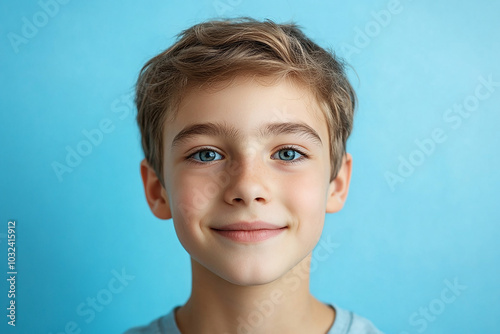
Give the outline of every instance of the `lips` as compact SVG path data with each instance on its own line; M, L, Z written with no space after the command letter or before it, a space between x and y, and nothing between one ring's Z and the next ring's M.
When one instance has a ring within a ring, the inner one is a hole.
M254 222L241 222L225 225L219 227L211 228L219 235L237 242L256 242L263 241L276 236L284 232L288 228L285 226L280 226L265 222L258 221Z

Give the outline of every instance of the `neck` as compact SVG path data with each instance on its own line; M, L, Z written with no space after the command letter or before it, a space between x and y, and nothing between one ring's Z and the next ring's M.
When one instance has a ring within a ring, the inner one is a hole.
M182 334L199 333L305 333L326 333L333 323L334 315L333 309L323 304L311 295L309 288L309 256L282 277L270 283L256 286L242 286L233 284L214 274L192 259L192 293L186 304L179 309L176 314L176 320Z

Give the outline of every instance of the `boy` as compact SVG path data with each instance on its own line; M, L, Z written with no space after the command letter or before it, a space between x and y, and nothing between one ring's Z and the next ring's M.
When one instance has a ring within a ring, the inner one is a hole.
M312 251L321 237L325 214L340 211L347 196L351 172L351 157L344 149L351 130L356 97L347 79L341 62L307 38L295 24L276 24L269 20L262 22L247 18L202 23L183 31L174 46L148 61L138 78L136 102L145 158L140 165L147 201L154 215L161 219L172 218L178 238L191 257L192 275L192 292L188 302L144 327L132 329L126 333L307 333L380 333L370 322L349 312L317 300L309 291L309 269Z

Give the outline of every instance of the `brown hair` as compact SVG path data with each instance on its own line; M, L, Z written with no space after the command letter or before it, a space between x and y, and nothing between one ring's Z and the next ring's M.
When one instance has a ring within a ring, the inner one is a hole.
M142 136L142 145L146 159L155 171L163 186L162 150L163 146L162 131L164 123L169 119L173 119L183 96L191 86L212 87L241 75L250 75L258 77L290 78L305 85L314 94L326 117L330 138L331 179L335 178L340 168L348 137L352 129L353 118L356 101L356 95L346 76L344 62L335 56L332 51L323 49L307 37L295 23L277 24L268 19L262 22L246 17L240 18L203 22L179 33L177 42L163 52L149 60L140 72L136 87L137 120Z

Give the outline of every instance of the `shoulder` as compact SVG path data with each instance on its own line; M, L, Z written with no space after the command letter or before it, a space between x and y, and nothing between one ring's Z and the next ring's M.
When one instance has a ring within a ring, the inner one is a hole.
M181 334L178 329L175 323L175 318L174 314L175 308L171 312L164 316L154 320L146 326L135 327L128 330L123 334L164 334L162 333L169 334Z
M336 311L336 318L334 323L331 329L328 334L384 334L379 330L368 320L350 311L342 309L336 306L333 306Z

